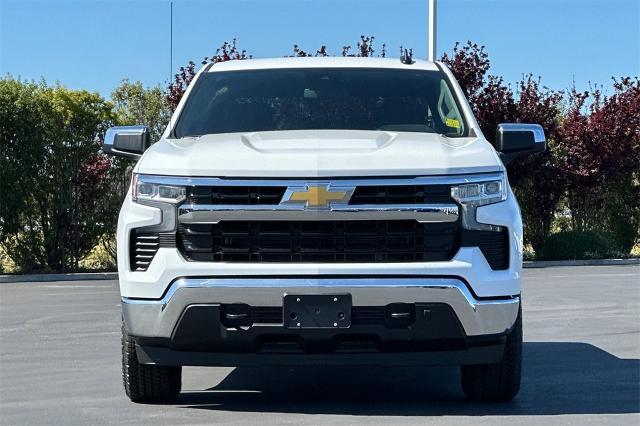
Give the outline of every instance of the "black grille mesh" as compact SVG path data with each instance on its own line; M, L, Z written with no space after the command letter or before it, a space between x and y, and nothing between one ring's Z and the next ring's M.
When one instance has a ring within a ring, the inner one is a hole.
M186 203L191 204L233 205L254 205L258 204L267 205L278 205L286 191L286 187L282 187L228 186L193 186L187 188Z
M368 204L417 204L440 203L449 203L453 202L451 198L449 185L404 185L400 186L392 185L386 186L358 186L355 190L352 196L349 204L353 205Z
M415 221L232 221L215 224L181 225L179 229L180 241L179 246L187 259L197 261L265 262L409 262L450 260L455 254L459 246L458 234L458 223L419 223Z

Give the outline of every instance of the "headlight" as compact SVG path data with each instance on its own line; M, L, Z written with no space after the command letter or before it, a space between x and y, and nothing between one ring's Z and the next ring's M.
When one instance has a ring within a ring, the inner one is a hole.
M464 229L481 230L495 230L500 228L499 226L479 223L476 220L476 208L480 206L501 202L506 200L507 196L507 188L506 177L504 174L501 179L483 182L455 185L451 187L451 197L460 204L462 208L462 225Z
M506 200L506 191L504 179L493 181L452 186L451 191L452 198L462 204L470 204L483 205L495 203Z
M139 200L145 200L172 203L178 203L184 200L186 195L186 189L183 187L152 183L140 181L137 174L134 174L132 181L132 199L135 203Z

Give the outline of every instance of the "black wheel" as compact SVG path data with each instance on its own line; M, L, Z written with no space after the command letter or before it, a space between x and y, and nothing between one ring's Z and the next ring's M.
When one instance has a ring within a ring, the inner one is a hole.
M134 338L127 333L123 322L122 327L122 375L125 392L131 401L144 403L147 402L161 402L174 400L180 392L181 388L181 375L182 371L180 366L161 366L140 364L137 357Z
M469 399L479 401L510 401L516 396L520 388L522 357L522 313L520 307L514 327L506 339L504 354L502 361L496 364L462 366L462 387L465 394Z

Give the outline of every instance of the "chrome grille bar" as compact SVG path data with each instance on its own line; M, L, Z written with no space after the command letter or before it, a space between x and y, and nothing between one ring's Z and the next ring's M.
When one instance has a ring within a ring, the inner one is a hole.
M458 220L459 210L456 204L410 205L349 205L345 204L333 205L329 210L311 210L300 204L258 205L204 205L188 204L179 206L178 213L179 222L186 224L213 224L228 220L244 221L253 220L272 220L283 221L306 220L312 221L325 220L415 220L422 223L437 222L454 222Z

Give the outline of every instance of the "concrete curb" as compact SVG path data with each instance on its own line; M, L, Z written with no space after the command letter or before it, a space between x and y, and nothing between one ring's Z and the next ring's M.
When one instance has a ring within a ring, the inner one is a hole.
M38 282L63 281L78 281L101 280L114 280L118 279L118 272L104 272L102 273L77 273L55 274L36 274L14 275L0 275L0 283Z
M522 264L524 268L540 268L566 266L603 266L626 265L640 265L640 258L630 258L628 259L600 259L578 260L541 261L526 261Z
M114 280L118 279L118 272L104 272L102 273L78 273L56 274L36 274L14 275L0 275L0 283L39 282L66 281ZM631 258L629 259L602 259L580 260L542 261L524 261L523 268L539 268L569 266L603 266L626 265L640 265L640 258Z

